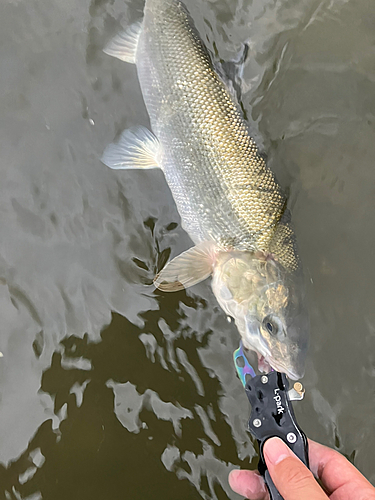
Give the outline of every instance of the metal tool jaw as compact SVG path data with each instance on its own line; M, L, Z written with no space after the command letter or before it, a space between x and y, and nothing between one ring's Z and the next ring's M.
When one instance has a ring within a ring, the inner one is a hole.
M271 500L282 500L282 497L273 483L268 471L263 452L264 443L271 437L280 437L308 467L308 443L305 435L298 425L296 421L291 401L303 399L304 391L301 383L296 383L293 388L289 390L289 383L285 374L273 371L265 375L256 375L248 361L241 342L240 348L234 352L234 361L237 371L245 389L252 408L248 426L251 433L257 440L259 444L260 456L258 470L264 478L269 491Z

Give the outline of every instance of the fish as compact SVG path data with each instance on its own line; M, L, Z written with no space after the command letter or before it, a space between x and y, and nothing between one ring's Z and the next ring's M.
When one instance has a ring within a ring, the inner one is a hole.
M117 142L109 145L103 153L102 162L112 169L140 169L161 168L179 212L183 229L188 233L194 245L167 263L155 278L155 286L164 292L175 292L192 286L211 276L213 293L224 312L233 318L245 348L257 352L259 371L268 372L273 369L287 374L293 381L301 378L304 374L309 335L309 324L305 300L303 272L286 197L251 135L233 91L222 76L203 42L185 5L179 0L146 0L143 18L114 37L104 48L104 52L126 62L135 64L141 89L150 120L151 130L138 126L125 130Z

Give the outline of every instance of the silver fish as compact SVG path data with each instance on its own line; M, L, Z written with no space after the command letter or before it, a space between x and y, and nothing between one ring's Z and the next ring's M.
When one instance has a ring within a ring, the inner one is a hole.
M293 380L303 376L309 331L307 315L303 302L303 288L301 267L285 197L272 172L267 166L248 130L237 103L219 76L184 4L178 0L146 0L143 19L115 37L103 51L109 54L136 65L143 96L150 118L152 132L142 127L135 127L124 131L118 143L108 146L103 155L102 162L114 169L161 168L171 190L185 229L196 245L168 263L155 279L156 286L162 290L173 291L189 287L212 275L213 292L224 311L234 318L245 347L258 353L260 369L266 371L272 368L284 372Z

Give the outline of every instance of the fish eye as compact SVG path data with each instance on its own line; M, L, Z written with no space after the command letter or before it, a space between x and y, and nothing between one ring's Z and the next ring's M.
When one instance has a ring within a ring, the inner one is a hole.
M273 323L271 319L270 320L269 318L264 321L264 325L269 334L276 336L278 331L277 325Z
M283 331L283 329L280 321L279 319L271 315L267 315L263 320L263 328L271 335L275 337L282 335Z
M267 321L266 323L266 327L270 334L276 334L277 327L274 325L273 324L271 321Z

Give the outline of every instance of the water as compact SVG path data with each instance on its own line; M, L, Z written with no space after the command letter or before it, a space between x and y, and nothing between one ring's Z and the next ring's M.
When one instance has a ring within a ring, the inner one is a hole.
M149 124L134 68L102 54L101 48L114 32L142 15L141 1L3 0L0 6L0 213L0 315L1 321L0 484L1 498L14 499L178 498L237 499L227 485L227 473L234 467L255 467L258 455L245 429L249 411L246 396L234 372L231 356L238 343L237 333L217 305L207 281L186 292L164 295L148 286L160 265L192 244L184 232L161 171L117 172L105 168L98 160L104 148L125 126ZM305 379L306 399L294 406L299 423L310 437L336 448L349 457L374 484L375 369L374 252L375 65L374 42L375 12L369 0L214 1L205 3L189 0L187 4L208 47L225 61L238 59L246 40L250 47L241 74L242 105L282 185L288 190L301 253L308 274L312 338Z

